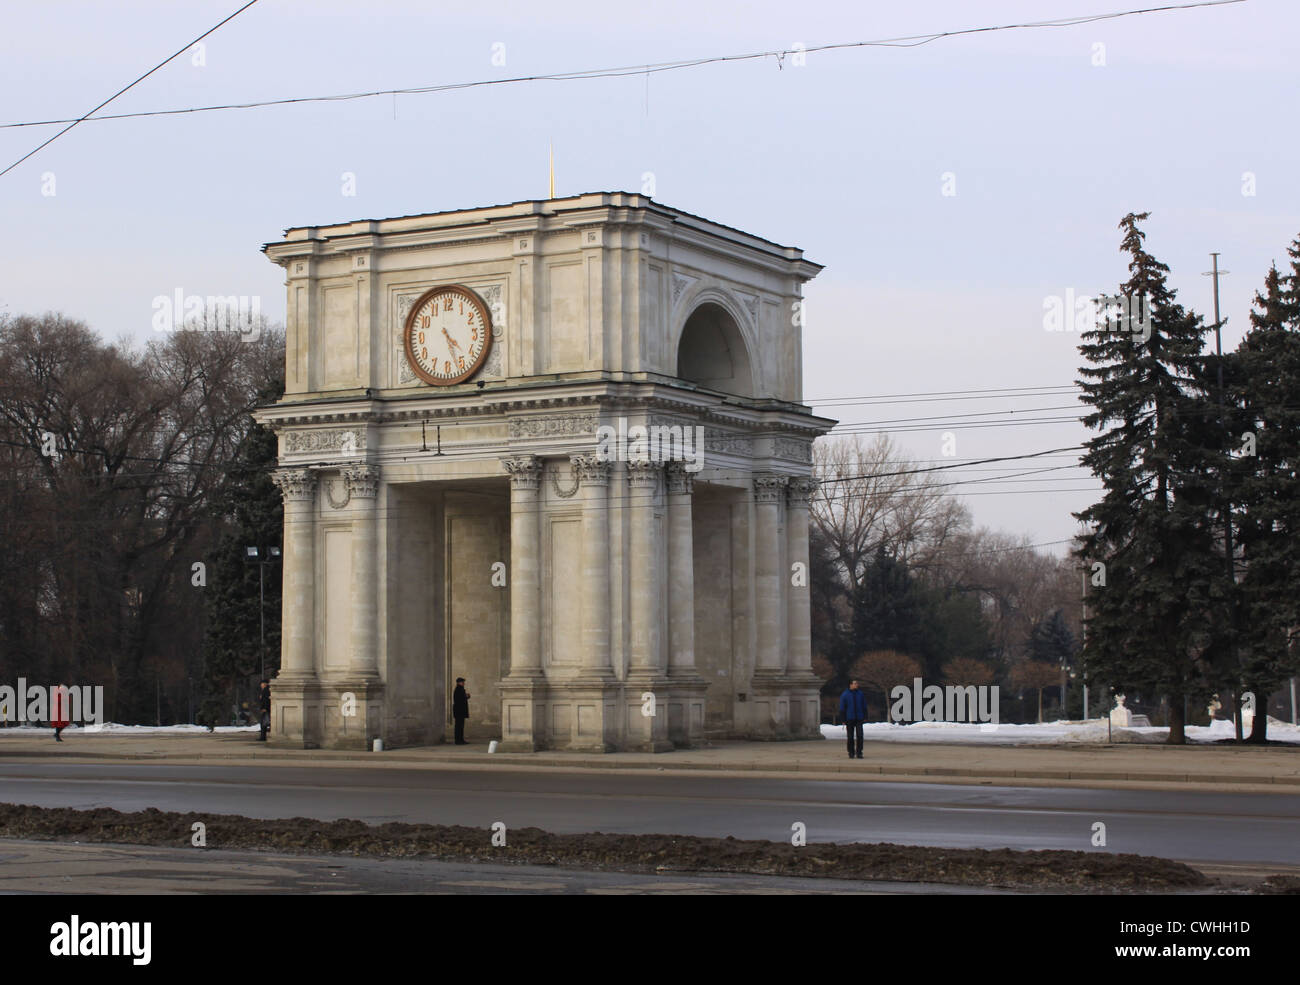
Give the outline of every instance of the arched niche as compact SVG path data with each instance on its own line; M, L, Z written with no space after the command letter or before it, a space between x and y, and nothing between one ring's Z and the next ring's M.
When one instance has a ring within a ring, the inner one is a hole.
M705 301L696 307L686 321L679 340L676 375L680 378L707 388L743 397L755 397L754 373L749 353L736 320L722 305L712 301Z

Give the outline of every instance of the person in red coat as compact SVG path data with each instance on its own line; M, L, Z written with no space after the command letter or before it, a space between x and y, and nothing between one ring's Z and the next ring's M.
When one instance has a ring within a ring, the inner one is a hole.
M61 684L54 688L51 697L51 725L54 729L56 741L61 742L61 732L70 724L67 718L68 710L68 700L66 688Z

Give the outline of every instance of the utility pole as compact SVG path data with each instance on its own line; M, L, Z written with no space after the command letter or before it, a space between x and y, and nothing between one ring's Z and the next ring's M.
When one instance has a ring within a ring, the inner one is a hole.
M1223 323L1220 313L1219 277L1230 273L1218 267L1219 252L1212 252L1212 270L1202 274L1213 278L1214 325L1216 344L1216 361L1218 400L1220 412L1220 423L1226 434L1226 425L1222 358L1221 327ZM1236 583L1234 550L1232 532L1231 503L1225 501L1220 508L1224 526L1224 545L1231 587ZM1236 741L1241 742L1243 737L1239 682L1234 682L1233 693L1234 723ZM1229 612L1229 648L1230 664L1236 668L1235 601L1233 597Z

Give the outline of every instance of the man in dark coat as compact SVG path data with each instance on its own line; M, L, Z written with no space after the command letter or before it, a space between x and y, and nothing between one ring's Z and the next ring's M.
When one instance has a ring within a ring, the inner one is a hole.
M260 728L259 741L266 741L270 729L271 703L269 680L263 679L260 683Z
M849 758L863 758L863 724L866 718L866 707L865 696L858 686L858 680L851 680L848 690L843 692L840 701L841 716L845 724Z
M455 726L455 744L462 745L467 743L464 737L465 720L469 717L469 701L470 695L464 687L465 678L457 678L453 696L453 714Z

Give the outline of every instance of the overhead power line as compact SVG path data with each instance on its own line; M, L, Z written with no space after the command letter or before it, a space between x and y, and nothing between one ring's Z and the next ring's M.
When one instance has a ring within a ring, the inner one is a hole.
M64 128L23 156L0 172L1 177L61 137L79 124L91 118L95 112L112 102L197 43L211 34L257 2L257 0L249 0L244 5L217 24L185 45L82 116L71 120L46 121L50 123L67 123Z
M245 102L105 115L92 119L102 121L260 108L283 105L357 100L386 96L431 94L466 89L523 84L545 81L574 81L631 76L643 76L721 63L751 61L772 58L782 67L787 56L816 52L869 47L916 47L946 38L1004 31L1067 27L1140 15L1243 3L1247 0L1200 0L1196 2L1068 17L1040 21L988 26L864 41L844 42L654 63L504 78L484 79L427 86L324 95L280 98ZM88 119L96 110L76 120L47 120L0 124L0 128L45 126L71 122L75 125Z

